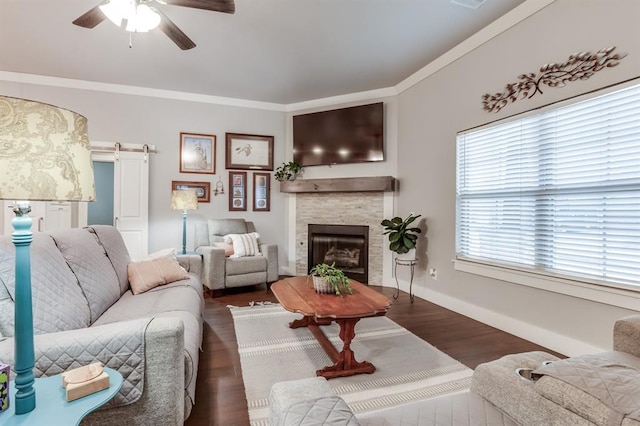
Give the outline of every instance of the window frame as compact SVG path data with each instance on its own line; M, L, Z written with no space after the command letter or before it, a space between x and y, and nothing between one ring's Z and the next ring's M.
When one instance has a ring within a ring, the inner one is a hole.
M495 262L488 260L465 257L457 253L458 247L459 212L458 197L456 193L456 223L455 227L456 249L456 255L453 261L454 265L454 270L495 279L548 291L598 302L633 310L637 310L640 305L640 285L613 282L584 277L563 274L524 265ZM464 133L524 119L529 116L560 108L640 84L640 78L635 78L624 82L599 89L522 113L459 132L458 134ZM456 176L458 173L458 155L456 155Z

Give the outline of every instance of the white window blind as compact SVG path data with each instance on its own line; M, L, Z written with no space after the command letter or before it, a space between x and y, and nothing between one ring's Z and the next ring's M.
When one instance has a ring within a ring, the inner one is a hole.
M457 258L603 282L630 284L640 289L640 84L593 98L480 129L459 133L457 139L457 189L456 246Z

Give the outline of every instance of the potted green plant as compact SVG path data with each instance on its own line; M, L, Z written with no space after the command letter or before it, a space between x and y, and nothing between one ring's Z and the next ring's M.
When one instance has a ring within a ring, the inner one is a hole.
M275 179L278 181L294 180L298 174L302 169L302 166L297 163L293 162L286 162L276 169L275 174Z
M415 220L421 216L410 213L408 217L404 219L397 217L390 219L385 219L380 223L384 228L383 236L388 234L389 242L389 249L394 252L400 255L404 255L415 249L416 243L418 236L417 234L421 233L421 229L417 227L409 227Z
M310 274L313 278L314 282L314 287L318 293L334 293L342 297L346 293L352 294L352 291L349 279L342 270L335 267L335 262L330 265L323 263L317 264L311 269Z

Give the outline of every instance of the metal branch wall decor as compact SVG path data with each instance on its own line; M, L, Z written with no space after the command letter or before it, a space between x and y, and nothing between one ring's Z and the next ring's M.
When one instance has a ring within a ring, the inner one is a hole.
M489 112L498 112L510 102L512 103L519 99L530 98L537 93L542 94L541 86L545 85L549 87L564 87L568 81L587 80L597 72L609 67L617 66L620 60L628 55L624 53L613 53L616 47L612 46L594 53L588 52L583 52L571 55L566 62L557 64L553 63L542 66L538 74L532 73L519 75L517 83L510 83L506 85L505 90L501 93L483 95L482 99L483 109Z

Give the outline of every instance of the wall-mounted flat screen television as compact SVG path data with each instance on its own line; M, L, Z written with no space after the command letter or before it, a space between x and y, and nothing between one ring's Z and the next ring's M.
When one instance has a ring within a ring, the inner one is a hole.
M319 112L293 116L293 161L303 166L384 161L384 125L383 102Z

